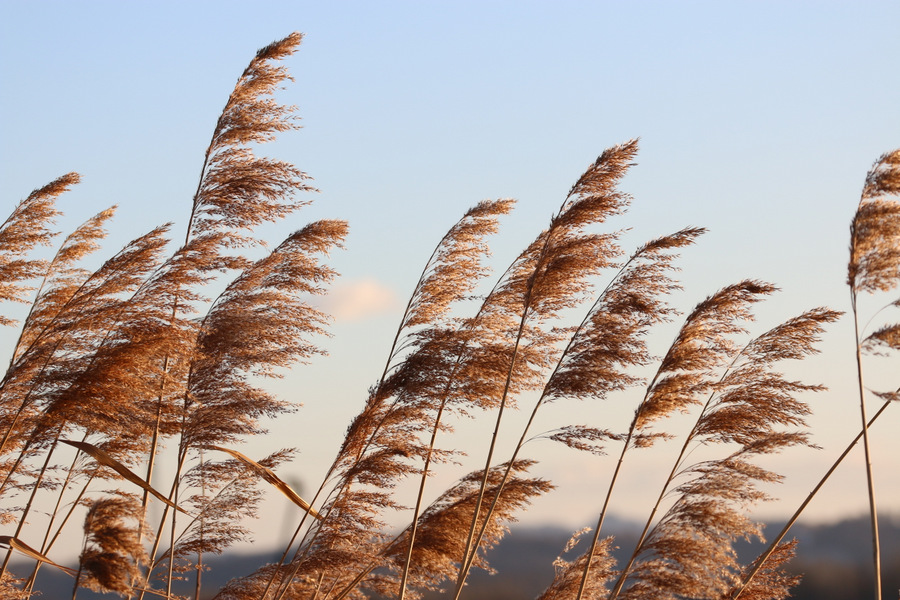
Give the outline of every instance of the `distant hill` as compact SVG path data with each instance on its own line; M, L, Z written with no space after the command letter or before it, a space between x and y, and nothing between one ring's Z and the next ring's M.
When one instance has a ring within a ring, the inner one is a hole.
M796 525L789 536L799 538L798 556L791 564L791 571L805 575L792 597L801 600L867 600L872 597L871 541L867 516L824 525ZM469 600L528 600L535 597L553 580L552 562L560 553L571 535L569 531L554 527L514 529L489 556L492 565L497 571L496 576L477 571L471 575L464 599ZM880 524L884 598L895 598L900 587L900 518L882 517ZM212 592L222 586L228 579L249 573L272 557L271 553L264 555L233 555L210 559L211 572L204 574L204 586ZM639 528L636 524L614 520L609 524L609 533L617 536L618 555L631 553ZM44 580L42 599L71 597L71 578L61 574L48 578L51 569L43 570ZM759 544L740 547L739 554L743 560L751 560L760 550ZM79 591L78 599L89 600L111 597ZM781 529L782 524L772 523L766 529L773 536ZM429 600L443 597L439 594L426 595ZM180 593L188 593L187 587Z
M874 593L873 578L871 533L868 515L827 525L812 526L798 525L791 530L789 536L798 538L799 542L797 557L791 564L791 571L804 575L801 583L795 590L794 598L825 600L851 600L872 598ZM881 516L879 520L883 596L886 600L900 597L900 517ZM767 529L773 535L780 531L782 525L773 524Z
M795 525L787 537L799 539L797 556L790 564L790 572L804 575L801 584L795 588L792 597L801 600L868 600L873 597L871 554L871 539L868 515L831 524L817 525ZM526 600L536 597L553 580L553 563L572 533L556 528L514 530L490 556L491 564L499 572L492 576L479 571L470 578L470 588L464 597L469 600ZM897 597L900 589L900 518L885 516L880 519L880 539L882 548L883 594L885 599ZM617 559L624 561L633 549L640 527L632 522L616 521L609 528L609 533L616 535ZM745 544L738 548L741 559L749 563L764 547L760 544ZM782 529L784 523L770 523L765 530L773 537ZM442 597L436 594L427 596L429 600Z

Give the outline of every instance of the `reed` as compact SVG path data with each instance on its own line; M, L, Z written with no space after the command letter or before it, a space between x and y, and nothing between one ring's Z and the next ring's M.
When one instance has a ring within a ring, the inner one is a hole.
M541 600L596 598L786 598L798 580L784 570L797 548L784 529L755 561L742 565L733 547L738 540L763 539L762 524L750 517L753 505L772 500L763 488L783 477L759 464L761 458L795 446L815 448L815 432L807 431L808 397L825 387L784 376L783 364L811 358L840 311L816 307L753 336L754 306L778 291L774 284L744 279L711 294L682 316L670 304L681 250L695 244L705 229L690 226L628 251L610 221L625 214L633 198L618 188L638 153L637 139L607 149L575 180L548 224L491 284L489 239L515 204L507 199L480 202L453 224L426 261L386 353L383 371L337 445L334 460L312 497L301 497L277 473L296 451L290 448L253 458L237 448L266 432L266 421L298 410L298 399L276 397L263 383L319 353L330 319L311 302L338 275L325 261L348 234L344 221L326 220L303 226L269 251L257 234L259 225L283 220L308 204L309 176L288 162L257 155L262 145L296 128L295 108L278 103L275 90L291 78L282 62L298 49L302 36L294 33L259 50L238 80L213 130L181 235L164 223L132 241L93 270L84 259L98 251L115 209L102 211L64 238L51 259L33 258L37 247L53 245L57 198L80 181L72 172L29 194L0 227L0 300L31 304L22 323L0 314L0 325L17 328L9 365L0 384L0 541L8 550L0 574L0 598L29 598L48 568L71 574L74 600L83 588L128 597L176 598L173 581L190 578L195 600L209 596L202 577L210 558L251 537L260 500L267 494L282 494L296 511L298 526L279 559L230 582L214 594L221 600L390 597L417 598L430 589L462 598L471 569L491 569L487 553L536 497L556 493L554 483L532 475L541 439L602 458L613 448L613 475L598 498L596 525L575 534L564 553L575 554L581 538L590 540L575 558L554 561L555 578ZM880 585L880 550L869 428L898 398L898 391L869 391L864 382L867 357L900 351L900 326L883 310L862 326L861 294L890 297L900 282L900 150L883 155L868 174L851 228L849 278L862 428L791 519L791 524L860 439L865 448L876 585ZM618 564L610 554L617 540L602 532L622 472L635 452L660 443L671 446L672 468L659 476L655 503L630 558ZM634 403L631 423L575 422L538 427L548 404L583 402L600 408L613 398ZM458 447L451 424L466 417L492 420L493 429L483 448ZM453 473L464 452L476 453L483 465L443 490L430 491L432 475ZM73 564L63 564L57 541L82 518L82 551ZM647 340L678 318L683 323L663 356L653 356ZM690 414L694 424L679 440L666 426L674 414ZM32 562L32 573L21 579L7 569L14 553ZM509 413L531 405L522 429L510 433ZM873 417L866 408L874 396L882 403ZM36 505L53 507L45 520L36 515ZM394 532L386 524L401 519L408 524ZM503 449L504 433L517 441Z

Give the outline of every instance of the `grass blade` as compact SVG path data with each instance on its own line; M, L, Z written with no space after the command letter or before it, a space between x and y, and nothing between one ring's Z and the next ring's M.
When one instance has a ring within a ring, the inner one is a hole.
M112 469L124 478L145 490L167 505L183 513L188 513L172 502L124 465L112 457L103 450L89 443L66 440L60 440L61 442L74 447L95 459L99 463Z
M12 536L5 536L0 536L0 543L9 546L10 548L38 561L48 564L55 567L74 577L76 572L72 569L60 565L54 562L36 550Z
M282 480L270 469L254 461L238 451L211 445L204 448L224 452L230 455L249 466L253 471L277 489L292 502L304 510L317 519L321 520L324 518L316 511L293 490L287 483Z

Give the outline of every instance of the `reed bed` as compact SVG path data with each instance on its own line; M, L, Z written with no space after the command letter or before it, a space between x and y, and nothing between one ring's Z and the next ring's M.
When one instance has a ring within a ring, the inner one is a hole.
M798 580L783 571L797 544L785 538L804 505L756 561L742 565L734 549L738 540L763 539L762 524L750 517L752 506L771 499L762 488L783 478L758 460L793 446L815 447L814 432L807 431L808 398L824 386L785 377L782 365L811 357L839 311L817 306L753 336L754 307L778 290L772 283L744 279L710 294L683 316L670 305L680 252L703 236L703 228L685 228L628 250L608 221L625 213L632 199L618 187L639 152L636 139L607 149L577 178L543 231L493 280L487 243L515 202L505 199L479 202L453 224L425 263L387 353L384 368L340 442L326 476L310 497L303 498L277 475L294 450L253 458L240 451L244 441L266 434L265 421L297 409L299 398L278 398L261 383L318 354L330 320L313 302L337 275L326 263L329 252L340 247L349 227L337 219L314 222L293 233L259 259L259 226L287 218L309 202L310 178L291 163L258 155L261 146L296 127L295 108L278 103L274 94L291 77L282 63L302 42L297 33L260 49L238 80L212 133L183 231L162 224L128 244L94 270L82 266L99 248L115 209L104 210L58 242L52 230L58 197L80 181L72 172L27 195L0 227L0 299L30 306L22 321L0 315L0 323L18 332L0 388L0 508L6 551L0 578L0 598L30 598L41 575L52 568L71 575L73 600L84 588L130 598L177 598L172 582L188 578L201 599L207 561L248 538L260 501L277 492L295 507L297 527L279 559L233 580L214 594L219 600L417 597L431 589L459 599L472 569L490 569L487 552L536 497L554 493L554 483L530 474L538 457L527 455L526 443L538 436L614 462L613 475L598 500L596 525L574 535L541 599L786 598ZM852 228L847 280L855 326L861 423L847 449L824 474L813 495L861 438L865 447L876 581L880 580L878 526L867 427L899 398L896 390L869 390L864 383L867 356L900 350L900 324L858 313L857 297L873 294L895 310L900 273L900 150L880 156L866 177ZM603 521L616 502L616 483L634 453L661 443L671 448L672 469L648 486L659 494L627 562L615 562ZM493 432L482 448L463 449L483 457L483 466L442 491L430 489L431 476L453 466L458 452L450 423L467 416L492 420ZM614 393L633 399L631 423L570 423L545 431L541 409L555 402L599 403ZM81 528L83 543L76 564L56 560L61 532ZM647 342L664 322L681 325L663 356L654 356ZM514 409L528 415L511 449L500 443ZM678 438L665 427L673 414L691 415L693 427ZM8 567L12 556L30 560L31 572L13 576ZM53 258L32 258L37 247L55 245ZM387 527L399 514L409 523L398 531ZM46 520L35 515L37 504L52 507Z

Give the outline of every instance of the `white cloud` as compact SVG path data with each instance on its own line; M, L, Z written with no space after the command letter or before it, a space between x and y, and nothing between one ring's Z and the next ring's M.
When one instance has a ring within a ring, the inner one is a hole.
M327 296L321 299L321 309L333 316L335 320L344 321L358 321L374 317L402 309L401 301L392 289L374 279L367 278L358 280L343 280L334 285Z

